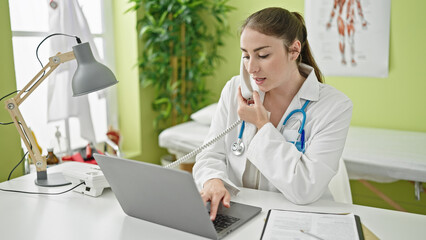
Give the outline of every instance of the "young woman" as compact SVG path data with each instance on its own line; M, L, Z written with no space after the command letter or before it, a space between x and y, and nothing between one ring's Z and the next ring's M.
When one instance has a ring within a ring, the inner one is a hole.
M239 193L238 186L280 192L289 200L297 204L306 204L316 201L327 191L329 182L336 173L345 142L352 112L352 104L349 98L329 85L323 84L322 76L311 54L303 18L299 14L280 8L267 8L253 14L246 20L241 29L240 45L242 52L242 74L231 79L224 88L206 140L210 140L239 119L244 120L245 128L237 127L219 141L198 155L192 172L204 202L211 201L211 220L215 218L219 202L226 207L230 207L231 194ZM245 74L250 76L252 84L260 90L253 92L253 101L243 98L240 86ZM236 151L239 147L232 144L240 137L242 131L241 141L244 146L243 151Z

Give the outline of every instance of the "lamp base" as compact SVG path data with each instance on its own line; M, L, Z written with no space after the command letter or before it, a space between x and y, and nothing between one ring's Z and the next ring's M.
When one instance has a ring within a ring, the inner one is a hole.
M55 187L67 185L71 184L71 182L67 181L64 177L62 173L52 173L47 175L45 179L35 179L35 184L39 186L48 187Z

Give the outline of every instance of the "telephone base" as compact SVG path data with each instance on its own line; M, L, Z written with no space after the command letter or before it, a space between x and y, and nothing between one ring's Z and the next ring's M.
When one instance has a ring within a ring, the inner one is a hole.
M94 197L98 197L102 194L104 189L110 187L103 173L98 165L89 164L85 163L79 163L76 162L72 163L68 163L69 165L63 172L64 177L74 185L80 184L80 183L84 182L85 184L78 187L73 190L73 191L77 192Z

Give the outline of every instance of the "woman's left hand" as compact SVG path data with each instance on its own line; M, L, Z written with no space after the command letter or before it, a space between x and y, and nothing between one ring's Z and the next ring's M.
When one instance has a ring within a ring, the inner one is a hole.
M262 128L265 124L269 122L268 112L267 111L263 105L260 99L259 93L257 91L253 91L253 95L254 103L253 101L249 102L245 99L243 97L241 91L241 87L239 87L238 102L238 114L241 120L254 124L258 129Z

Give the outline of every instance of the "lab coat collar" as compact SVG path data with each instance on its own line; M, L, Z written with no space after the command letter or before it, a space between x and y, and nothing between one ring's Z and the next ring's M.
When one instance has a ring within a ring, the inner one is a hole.
M318 101L319 99L319 93L320 83L317 78L314 70L311 66L301 63L299 65L301 69L301 71L307 74L308 76L301 87L298 93L296 94L298 95L299 99L303 99L313 101Z

